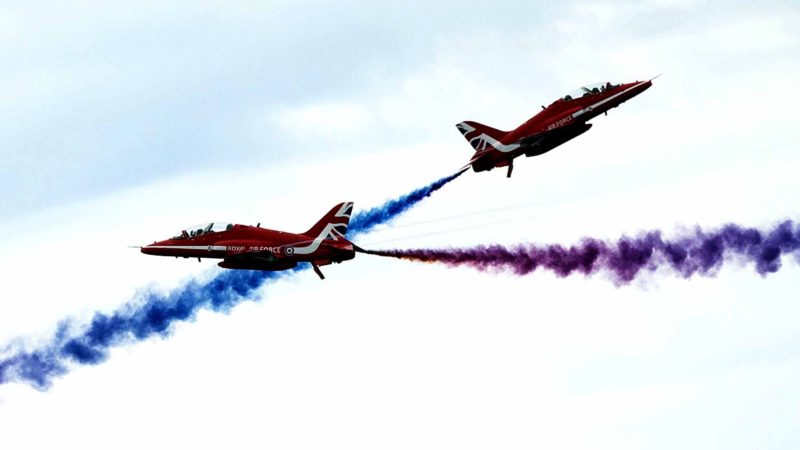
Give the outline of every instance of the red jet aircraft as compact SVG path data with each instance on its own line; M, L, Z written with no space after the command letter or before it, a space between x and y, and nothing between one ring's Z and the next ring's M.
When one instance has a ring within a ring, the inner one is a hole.
M152 255L182 257L213 258L224 259L218 265L222 268L276 271L294 268L300 262L309 262L320 278L325 279L318 266L341 262L355 258L354 244L347 240L345 236L353 206L353 202L345 202L337 205L309 230L303 233L297 234L260 228L260 223L256 227L250 226L215 222L189 228L172 238L141 247L141 252Z
M514 130L509 132L502 131L469 120L455 125L476 151L474 155L465 168L471 166L475 172L487 171L497 167L508 167L507 177L511 176L514 158L523 155L529 157L543 154L589 130L593 126L587 121L602 114L641 93L651 86L652 80L621 84L603 83L583 87L557 100Z

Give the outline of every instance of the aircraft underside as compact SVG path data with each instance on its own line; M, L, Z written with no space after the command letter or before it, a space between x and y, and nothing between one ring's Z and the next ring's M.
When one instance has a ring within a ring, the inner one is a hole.
M530 146L525 147L525 157L537 156L545 153L588 131L592 126L592 124L586 123L579 123L568 127L563 127L563 130L553 131L542 140Z
M238 259L234 258L228 258L217 264L221 267L229 269L258 270L277 271L290 269L296 267L298 261L292 260L272 261L268 261L260 259L250 258L242 258Z
M538 156L548 152L589 130L593 125L583 122L579 122L524 139L521 142L521 147L516 151L503 154L495 159L486 158L485 160L479 160L472 164L472 167L475 172L488 171L500 167L508 167L507 173L507 177L510 177L513 170L513 159L524 154L527 157Z

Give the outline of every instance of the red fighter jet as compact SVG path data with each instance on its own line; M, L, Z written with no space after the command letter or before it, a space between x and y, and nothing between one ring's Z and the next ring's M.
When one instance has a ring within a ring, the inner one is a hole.
M641 93L651 86L652 80L621 84L603 83L582 87L555 101L517 128L510 132L502 131L469 120L455 125L476 151L474 155L465 168L471 166L475 172L491 170L496 167L508 167L507 177L511 176L514 158L523 155L529 157L543 154L589 130L593 124L586 123L591 119L602 114Z
M244 225L214 222L189 228L172 238L141 247L141 253L153 255L192 258L213 258L224 259L218 265L222 268L276 271L294 268L300 262L309 262L319 277L325 279L318 266L354 259L355 254L354 243L344 239L353 207L352 201L336 205L318 222L306 232L297 234L261 228L259 223L256 227Z

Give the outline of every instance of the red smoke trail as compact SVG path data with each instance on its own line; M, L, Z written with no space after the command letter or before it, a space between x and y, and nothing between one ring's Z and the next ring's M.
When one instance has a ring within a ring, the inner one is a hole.
M713 276L725 262L734 260L754 265L757 272L763 276L780 270L782 254L793 255L800 262L800 227L791 221L785 221L769 230L761 230L730 224L710 232L697 228L694 233L669 240L663 239L660 231L645 232L634 238L622 237L614 243L586 237L578 244L567 247L556 244L543 245L525 244L512 246L490 245L467 248L388 250L364 250L365 253L414 261L444 264L450 266L465 266L484 271L506 271L520 276L532 273L538 269L551 271L561 278L577 272L587 276L599 271L609 272L617 285L629 284L643 270L653 271L662 267L670 267L679 277L688 278L694 275Z

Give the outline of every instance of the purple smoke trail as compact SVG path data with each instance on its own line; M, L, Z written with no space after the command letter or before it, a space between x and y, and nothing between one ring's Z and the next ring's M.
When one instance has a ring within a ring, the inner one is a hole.
M0 384L18 381L27 382L39 389L47 389L55 377L66 374L70 369L70 364L93 365L107 360L110 348L146 339L156 335L164 337L170 335L173 323L193 320L200 309L225 312L245 300L252 299L254 292L267 282L277 280L289 273L297 272L308 268L308 264L302 264L293 269L281 272L230 270L222 271L208 282L191 281L181 288L167 295L146 292L136 301L125 305L111 314L95 313L89 325L81 328L69 320L62 321L50 342L41 348L11 351L11 356L1 355L10 349L0 350ZM429 185L387 202L383 205L353 216L349 229L357 233L366 233L376 226L390 221L457 177L459 173L436 181Z
M669 240L663 239L659 230L644 233L635 238L623 237L613 243L585 237L578 245L566 247L557 244L545 245L524 244L511 247L494 245L455 249L365 250L366 253L415 261L444 264L450 266L466 266L481 270L509 271L520 276L529 274L539 269L553 271L558 277L566 277L576 272L587 275L600 271L609 272L617 285L629 284L643 269L652 271L665 266L672 268L680 277L688 278L694 275L713 276L725 262L734 259L744 263L752 263L761 276L780 270L782 254L793 255L800 262L800 228L791 221L786 221L766 231L730 224L709 233L698 228L692 234Z

